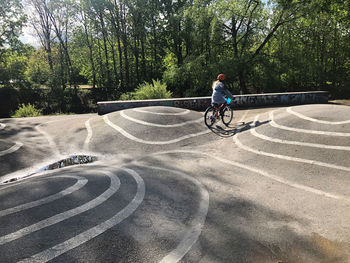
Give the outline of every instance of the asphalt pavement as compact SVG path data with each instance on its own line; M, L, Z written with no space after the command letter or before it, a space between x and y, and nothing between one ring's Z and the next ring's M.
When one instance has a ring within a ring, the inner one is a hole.
M0 262L255 262L307 262L350 263L350 106L314 103L313 105L235 110L233 122L227 127L218 121L210 130L205 126L202 112L170 107L153 107L129 109L100 116L92 114L9 119L0 119ZM87 164L67 165L74 163L75 156L92 156L98 160ZM58 166L63 168L51 170L47 168ZM62 161L69 157L73 158L68 162Z

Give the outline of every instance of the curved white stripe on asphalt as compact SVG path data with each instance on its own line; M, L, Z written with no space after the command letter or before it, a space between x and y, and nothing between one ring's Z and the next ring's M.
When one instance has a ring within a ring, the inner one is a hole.
M73 186L69 187L64 190L57 193L41 199L14 207L3 210L0 211L0 217L4 216L21 211L41 205L48 203L61 198L74 192L82 188L88 181L86 178L84 178L77 176L58 176L54 178L61 178L63 177L76 179L77 181ZM45 177L47 178L42 178L44 179L48 179L51 177Z
M6 126L6 124L0 123L0 130L4 129Z
M112 122L111 122L106 114L103 118L106 124L107 124L120 133L129 139L140 143L154 145L163 145L175 143L183 140L202 135L206 134L211 133L211 130L205 130L205 131L193 134L191 134L180 137L179 138L167 141L148 141L141 139L138 138L130 134L123 129Z
M112 173L106 171L102 173L104 173L109 177L111 181L108 189L100 195L94 199L78 207L64 212L43 220L36 223L27 227L21 229L15 232L0 237L0 245L7 243L20 238L27 235L31 233L50 226L77 215L87 211L103 203L114 194L116 193L119 188L120 184L119 178L113 175Z
M0 151L0 156L4 156L4 155L12 153L20 149L23 145L21 142L15 142L15 145L6 150L2 151Z
M237 135L236 134L233 138L233 139L237 146L247 151L249 151L259 155L262 155L275 158L291 161L309 164L321 166L333 169L336 169L350 172L350 167L349 167L334 165L313 160L299 158L276 154L266 152L254 149L242 144L239 140Z
M126 115L124 111L121 111L120 114L122 117L131 121L134 122L144 125L158 127L162 127L166 128L173 127L177 127L184 126L188 124L197 123L202 122L202 117L196 120L188 121L176 124L167 125L161 124L159 124L147 122L140 120L136 119Z
M172 113L165 113L153 112L140 109L136 108L135 108L131 110L138 112L151 114L158 115L163 115L168 116L169 114L169 116L184 115L190 113L190 110L186 110L182 112Z
M196 185L199 189L201 198L198 210L190 224L190 225L186 231L186 233L177 246L177 247L161 260L160 263L175 263L181 260L183 256L187 253L196 242L200 235L205 222L209 206L209 194L205 187L196 179L186 174L181 172L159 167L149 166L142 166L150 169L154 169L166 171L171 173L175 173L177 175L182 177Z
M329 121L319 120L314 118L308 117L300 113L296 112L291 108L293 107L288 107L286 110L287 112L292 114L302 119L323 124L335 125L344 124L350 123L350 120L334 122Z
M60 155L59 149L58 149L57 145L52 138L48 133L41 129L41 126L51 123L62 121L67 121L77 119L82 117L78 116L75 116L77 117L63 118L62 118L45 122L45 123L40 124L36 126L35 125L35 129L45 137L49 143L50 146L55 155Z
M346 136L344 137L350 136L350 133L336 132L319 131L313 130L302 129L289 127L278 124L274 121L274 117L273 113L276 111L271 111L269 114L271 120L270 125L277 128L286 130L291 131L305 133L316 134L320 135L337 136Z
M278 176L273 175L250 166L233 161L221 158L214 155L202 152L197 151L185 150L176 150L172 151L168 151L151 154L149 155L155 155L173 153L190 153L200 155L204 155L217 160L223 163L238 167L261 175L268 178L278 182L295 188L315 194L326 197L334 199L347 201L350 202L350 198L345 196L332 194L332 193L325 192L321 190L303 185L290 181Z
M42 123L44 124L40 124L36 126L35 125L35 129L45 137L49 144L51 148L55 155L60 155L60 153L56 144L52 138L48 133L43 130L39 127L43 125L47 123Z
M261 139L277 143L293 145L301 146L305 146L318 148L329 149L339 150L350 151L350 147L348 146L343 146L329 145L312 143L302 142L285 140L274 138L267 136L257 132L256 128L252 128L254 129L250 129L252 135ZM254 126L256 126L256 122L258 121L259 115L257 115L254 121L253 127Z
M111 218L104 222L66 241L48 249L35 255L20 262L32 263L35 262L41 263L42 262L47 262L63 254L70 250L75 248L96 237L111 228L118 224L131 215L138 207L142 202L144 198L145 192L145 187L143 179L134 171L130 169L124 168L120 168L128 173L133 177L137 184L137 191L135 196L131 202L124 208L116 214Z
M89 144L91 140L93 133L92 134L92 129L90 123L91 118L85 122L85 126L87 130L87 136L84 142L84 146L83 148L87 151L89 148Z
M239 119L238 123L244 122L243 121L248 113L248 110L246 111L245 112L242 116L240 120Z
M65 121L73 120L78 119L80 120L81 118L81 116L75 116L71 117L64 117L57 119L48 121L42 124L47 124L56 122Z

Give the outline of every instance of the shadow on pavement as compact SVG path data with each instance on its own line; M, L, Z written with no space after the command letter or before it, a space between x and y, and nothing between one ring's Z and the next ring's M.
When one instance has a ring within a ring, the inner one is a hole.
M217 176L214 171L206 167L199 172L192 174L187 170L180 169L176 164L165 163L164 155L148 157L143 161L150 165L157 165L172 171L178 171L188 174L201 182L210 194L210 207L202 230L199 239L181 261L186 262L279 262L287 263L308 262L313 263L324 262L345 263L348 258L345 252L345 244L338 244L315 233L305 234L298 231L294 226L308 227L309 221L304 218L296 217L292 214L276 210L258 200L252 200L239 195L234 195L226 189L233 188L235 192L240 192L240 184L228 178ZM172 201L173 194L179 189L175 187L167 190L161 188L157 189L162 195L162 200ZM144 171L142 163L129 166L134 169ZM142 173L142 177L147 182L152 174ZM329 244L334 250L325 249L324 243ZM221 195L216 194L216 189L221 189ZM153 231L157 231L158 227L155 223ZM193 161L197 163L198 159L194 157ZM167 155L172 159L177 157ZM209 178L210 180L202 180L202 178ZM163 218L169 217L164 213Z
M266 120L268 121L260 122L256 122L254 126L253 123L253 121L247 122L243 122L237 123L227 126L225 126L215 125L215 127L211 127L209 128L212 132L221 137L231 137L238 133L249 130L249 129L253 128L266 124L270 122L270 120Z

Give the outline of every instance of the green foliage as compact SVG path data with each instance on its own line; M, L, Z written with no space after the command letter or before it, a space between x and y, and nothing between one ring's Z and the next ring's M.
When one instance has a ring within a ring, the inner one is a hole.
M122 94L120 98L122 100L135 100L154 99L163 99L170 98L171 96L171 92L167 90L167 85L158 80L152 80L152 83L149 83L145 82L139 85L137 89L133 92L130 92Z
M49 66L45 52L42 48L40 48L33 54L28 58L28 66L25 73L27 78L34 83L41 84L46 84L48 81L50 77L50 70Z
M12 49L8 49L2 50L2 61L0 58L0 84L16 86L16 83L25 82L27 79L25 73L28 66L28 56L35 51L34 49L26 45L22 45L16 50Z
M163 79L176 94L178 96L190 97L193 96L203 96L211 94L211 83L213 79L212 75L216 75L215 68L212 73L211 69L205 66L205 56L189 56L185 59L183 64L179 66L175 63L169 63L169 60L165 60L166 64L166 69L163 75ZM183 89L184 86L187 89Z
M271 0L267 1L257 0L196 0L186 1L154 0L98 1L84 0L63 0L29 1L32 22L37 28L37 38L41 40L42 47L35 49L19 44L17 38L24 20L21 0L0 0L0 87L4 88L0 96L0 115L4 116L15 110L20 103L32 104L43 110L44 114L58 112L88 112L97 101L115 99L142 99L168 97L169 90L175 97L206 96L211 95L211 83L220 72L228 76L228 85L232 93L249 93L316 90L328 90L335 99L350 95L350 23L349 0ZM94 88L83 92L76 88L81 84L90 84ZM9 94L9 102L3 94ZM51 19L45 20L44 14Z
M0 14L0 62L2 53L1 50L5 45L14 46L18 43L18 38L22 27L27 17L24 14L24 10L20 0L0 0L0 7L1 5Z
M0 87L0 117L10 117L10 113L14 111L18 107L19 99L19 92L15 89L12 87Z
M35 117L40 116L42 115L42 111L38 109L35 108L34 105L30 104L24 105L26 104L21 104L17 110L16 110L14 115L12 117L18 118L23 117Z

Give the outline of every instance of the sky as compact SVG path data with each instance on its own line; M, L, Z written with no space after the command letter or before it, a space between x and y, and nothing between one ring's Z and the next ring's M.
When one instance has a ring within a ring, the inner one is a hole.
M24 29L23 27L23 32L21 36L19 38L23 43L32 45L33 46L37 48L41 45L40 44L38 40L34 35L31 28L27 27L25 27Z
M23 27L21 36L19 38L23 43L32 45L33 46L37 48L40 46L40 42L39 41L35 35L34 31L30 25ZM30 7L29 6L25 1L26 0L22 0L22 3L24 7L24 10L25 14L29 15L30 11Z

